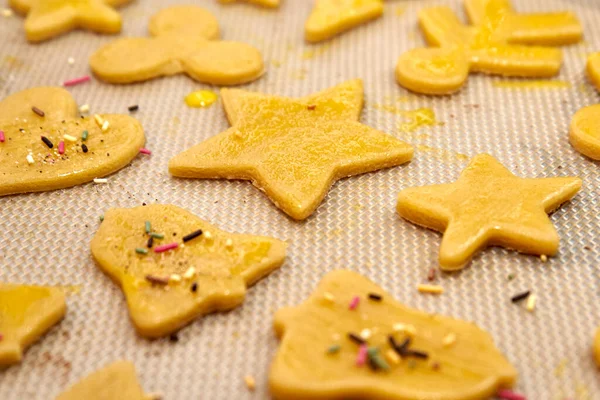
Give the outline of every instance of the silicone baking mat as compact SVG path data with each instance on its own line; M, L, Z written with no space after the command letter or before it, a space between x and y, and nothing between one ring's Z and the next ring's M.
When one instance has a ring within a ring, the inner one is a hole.
M600 323L598 308L600 247L599 165L581 156L567 143L570 118L581 107L600 102L600 97L586 81L584 70L586 53L600 49L600 3L596 0L512 0L519 11L574 10L585 25L585 42L564 48L565 63L558 80L568 84L530 89L499 86L504 78L472 75L466 88L452 98L414 95L396 85L393 72L398 55L424 43L415 19L420 8L445 3L463 15L461 1L387 1L385 17L321 45L311 46L303 42L303 25L313 1L285 0L279 11L265 10L245 4L222 6L211 0L195 1L218 15L224 39L246 41L262 50L268 69L263 78L244 87L254 91L300 97L356 77L364 80L366 101L362 122L416 145L415 160L404 166L345 179L334 186L316 213L304 223L291 221L247 181L174 180L167 172L169 158L229 127L220 103L206 109L189 109L182 100L191 91L200 89L219 90L178 75L140 84L116 86L95 81L69 89L80 104L88 103L93 112L127 113L127 106L139 104L138 118L144 126L152 156L138 156L131 165L110 177L107 185L90 184L52 192L9 196L0 199L0 281L64 286L69 290L67 318L27 351L22 363L0 373L0 400L51 399L85 375L119 358L133 361L146 392L161 392L165 399L268 399L267 375L278 344L271 327L274 310L302 302L326 272L344 267L364 273L408 306L472 321L491 333L503 352L520 372L517 390L536 400L600 399L600 380L590 352L594 330ZM154 202L176 204L229 231L269 235L291 242L285 265L249 290L245 304L234 311L202 317L180 332L177 344L167 339L148 341L137 336L129 320L125 300L119 288L95 266L88 247L102 214L108 207L131 207ZM397 193L405 187L454 181L471 156L489 151L517 175L532 177L579 175L585 182L581 192L551 217L561 237L560 255L543 264L540 259L497 248L484 251L463 272L443 275L438 281L447 290L442 296L418 295L416 287L436 265L440 235L399 219L394 210ZM94 50L115 38L78 31L39 45L28 45L24 38L22 17L0 18L0 97L34 86L54 85L89 72L87 60ZM143 0L122 8L125 35L145 36L150 15L174 1ZM431 107L441 124L404 134L404 111ZM532 314L510 302L511 296L528 288L538 294L538 306ZM242 379L249 374L257 379L256 392L249 392Z

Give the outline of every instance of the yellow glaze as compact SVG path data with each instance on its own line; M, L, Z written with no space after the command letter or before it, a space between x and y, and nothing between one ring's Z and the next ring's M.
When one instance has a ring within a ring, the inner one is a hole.
M340 178L403 164L412 158L413 150L411 146L388 135L366 126L358 122L363 103L363 86L361 80L352 80L313 95L298 99L270 96L239 90L221 90L225 110L232 127L228 130L174 157L169 164L171 174L178 177L207 179L216 178L251 180L257 187L265 192L278 207L294 219L303 220L312 214L324 198L330 186Z
M280 0L218 0L220 3L227 4L238 2L245 2L253 4L271 8L275 8L279 6L280 4Z
M419 22L430 47L410 50L399 58L396 69L396 78L399 84L413 92L436 95L450 94L459 90L467 80L470 72L480 72L496 75L524 77L551 77L558 74L562 63L562 54L560 50L548 47L518 45L510 43L506 34L502 29L506 13L498 10L497 3L503 0L490 0L482 15L482 23L475 26L465 26L448 6L432 7L421 10L419 14Z
M117 361L89 375L79 382L70 387L69 389L57 397L56 400L153 400L155 397L145 395L137 379L135 368L131 362L125 361Z
M596 160L600 160L600 105L592 105L581 109L573 117L570 128L570 142L575 149L589 158Z
M112 8L127 3L132 0L8 0L11 7L20 13L27 14L25 22L25 29L27 40L31 42L39 42L47 40L76 29L84 29L98 33L115 34L121 32L122 21L121 16Z
M397 212L404 218L416 224L444 233L439 255L439 260L442 270L461 270L477 252L489 245L498 245L526 253L551 256L558 251L559 237L546 213L552 212L575 195L581 187L583 181L577 177L567 177L532 179L516 177L489 154L480 154L473 158L458 180L454 183L404 189L398 196Z
M20 362L23 354L23 350L36 341L63 318L66 312L65 296L60 289L51 287L27 286L13 285L0 282L0 368Z
M327 274L307 301L298 307L279 310L275 315L274 326L277 335L282 341L271 367L269 381L271 392L276 400L341 400L346 399L401 400L429 399L442 400L465 400L488 399L502 387L510 387L515 383L517 372L495 346L492 337L474 324L409 308L397 302L377 285L355 272L340 270ZM368 365L356 366L358 345L347 337L349 332L359 334L365 329L369 331L368 346L378 348L381 355L386 355L391 349L387 336L393 335L399 344L408 336L396 327L399 323L413 331L410 349L426 352L429 356L428 361L412 357L388 358L389 370L372 370ZM359 296L360 302L355 310L348 309L353 296ZM370 292L382 295L382 301L368 300ZM341 346L337 353L329 354L326 349L335 344ZM453 334L455 341L450 345L444 344L444 339Z
M594 53L589 56L587 66L587 72L590 80L599 92L600 90L600 52Z
M163 76L185 73L197 81L220 85L235 85L249 82L257 79L263 74L264 65L261 53L255 47L239 42L213 40L219 37L218 23L211 13L199 7L193 6L175 6L161 10L151 18L149 31L153 38L122 38L103 46L90 56L90 66L95 75L104 81L122 84L143 81Z
M5 134L5 142L0 144L0 196L18 193L44 191L70 187L91 181L95 178L106 176L126 166L138 153L145 142L143 130L138 121L126 115L101 115L110 125L109 129L103 133L94 118L78 118L77 106L70 94L62 88L42 87L22 91L9 96L0 103L0 128ZM42 135L47 137L54 145L52 149L48 148L41 139ZM46 113L44 117L39 116L31 110L34 105ZM65 152L61 155L58 151L59 141L65 141ZM64 133L77 138L77 142L71 142L63 138ZM90 132L87 141L83 142L81 139L83 130ZM82 146L84 142L89 149L88 153L83 153ZM28 155L32 156L34 163L30 165L27 160Z
M229 310L242 304L248 287L281 266L284 261L287 246L284 242L267 237L225 233L183 209L169 205L150 205L131 209L110 209L104 215L104 220L91 243L92 254L99 267L120 285L126 296L131 318L140 335L151 338L161 337L175 332L198 317L212 312ZM147 255L136 254L135 248L147 248L148 236L145 232L145 221L150 221L153 232L163 234L165 239L154 239L154 246L176 242L180 244L179 248L162 253L156 253L150 249ZM174 274L180 275L181 281L173 281L167 285L152 284L145 278L149 275L161 278L168 278ZM204 232L201 236L189 241L182 246L182 237L199 229ZM191 266L195 269L190 278L184 277ZM195 282L198 290L193 292L191 288Z
M309 42L318 42L326 40L346 31L380 17L383 13L383 0L315 0L315 4L314 8L305 24L305 39Z
M211 106L218 98L217 94L211 91L205 90L201 90L192 92L186 96L184 100L186 104L190 107L197 108L202 108Z
M399 127L401 131L409 133L414 132L419 129L424 127L440 125L441 123L437 121L434 110L427 108L421 108L415 110L402 112L404 116L409 119L409 122L402 123Z
M502 16L497 28L497 34L503 36L508 43L518 44L541 45L553 46L571 44L579 42L583 36L583 28L576 15L571 12L539 13L535 14L522 14L515 12L509 0L464 0L465 9L470 20L474 25L482 25L487 22L486 15L491 11Z
M596 363L600 368L600 329L598 329L595 334L593 346L593 355Z

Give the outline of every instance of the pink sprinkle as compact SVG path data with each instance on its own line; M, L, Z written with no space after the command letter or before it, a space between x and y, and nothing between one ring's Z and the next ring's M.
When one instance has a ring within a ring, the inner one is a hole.
M151 155L153 153L148 149L144 148L140 148L139 152L143 154Z
M360 299L358 296L354 296L351 301L349 305L349 309L352 310L356 309L360 301Z
M4 131L0 130L0 142L3 142L1 143L5 142L5 136Z
M507 400L527 400L525 396L516 393L510 390L504 389L499 391L498 392L496 396L500 399Z
M63 84L63 86L67 87L76 85L82 83L90 81L91 79L89 75L86 75L81 77L65 81Z
M64 141L60 141L58 147L58 151L60 155L64 154L65 150L65 146Z
M0 335L0 340L1 342L4 338L4 337L1 333Z
M356 359L356 365L358 366L362 366L365 364L367 359L368 349L366 344L362 344L359 348Z
M159 253L174 249L178 248L179 244L176 242L173 243L157 246L153 249L155 253Z

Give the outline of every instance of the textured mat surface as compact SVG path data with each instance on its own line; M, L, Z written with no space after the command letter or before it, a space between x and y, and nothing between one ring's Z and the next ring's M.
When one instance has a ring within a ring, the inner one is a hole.
M246 88L272 94L303 96L351 78L364 79L367 101L362 122L417 145L414 161L404 166L344 180L335 185L318 211L304 223L293 222L274 207L266 197L247 182L180 180L168 177L167 162L174 155L229 127L220 104L207 109L188 109L182 99L190 91L208 87L181 75L128 86L112 86L96 81L69 89L80 104L89 103L94 112L127 112L127 105L140 104L137 116L145 128L152 157L141 156L103 185L90 184L52 192L0 198L0 281L72 286L66 319L26 353L23 363L0 373L0 400L52 399L68 385L113 360L125 358L135 363L145 390L164 393L165 399L266 399L268 366L278 346L271 327L274 310L303 301L326 271L341 268L355 269L376 281L407 305L472 321L489 331L519 372L518 390L535 400L600 399L600 380L589 351L594 330L599 323L600 202L596 198L600 184L599 164L584 158L568 144L568 126L573 113L583 106L600 102L600 97L586 82L584 71L586 53L600 50L600 3L596 0L514 0L519 11L573 10L585 24L585 42L565 48L565 64L559 79L570 83L570 87L525 89L498 87L501 78L473 75L465 89L457 96L436 98L413 95L396 85L393 75L396 59L404 51L424 43L416 23L416 12L427 5L447 3L462 14L461 1L388 1L384 18L317 47L303 43L303 25L312 5L309 0L286 0L278 12L245 5L218 6L214 0L196 1L217 14L225 39L244 40L260 48L269 65L266 76ZM148 341L135 336L120 289L94 265L88 245L98 225L98 217L108 207L132 207L145 202L171 203L185 208L226 230L268 235L290 241L289 259L281 269L252 287L243 306L228 313L206 316L180 331L178 344L166 340ZM484 251L461 273L442 276L439 282L447 291L440 297L417 295L416 288L436 261L441 236L399 219L395 213L395 196L404 187L453 181L468 162L465 157L488 151L518 175L533 177L579 175L585 180L582 192L551 217L562 239L559 256L543 264L538 258L499 249ZM78 32L38 45L27 45L22 30L22 17L0 18L0 97L30 87L55 84L88 73L87 59L92 51L115 38ZM147 0L121 8L125 23L124 35L145 35L149 16L172 1ZM443 124L409 133L403 133L399 126L407 121L401 112L424 107L432 108ZM510 303L510 296L527 288L538 294L538 307L533 314ZM257 392L249 393L242 380L246 374L257 378ZM68 56L77 61L70 67Z

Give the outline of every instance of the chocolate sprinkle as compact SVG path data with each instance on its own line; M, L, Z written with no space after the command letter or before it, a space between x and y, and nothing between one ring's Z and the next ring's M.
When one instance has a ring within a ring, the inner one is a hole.
M348 338L354 342L360 345L364 344L367 342L361 337L353 333L348 333Z
M529 297L530 293L530 291L529 290L522 293L516 295L511 298L512 303L516 303Z

